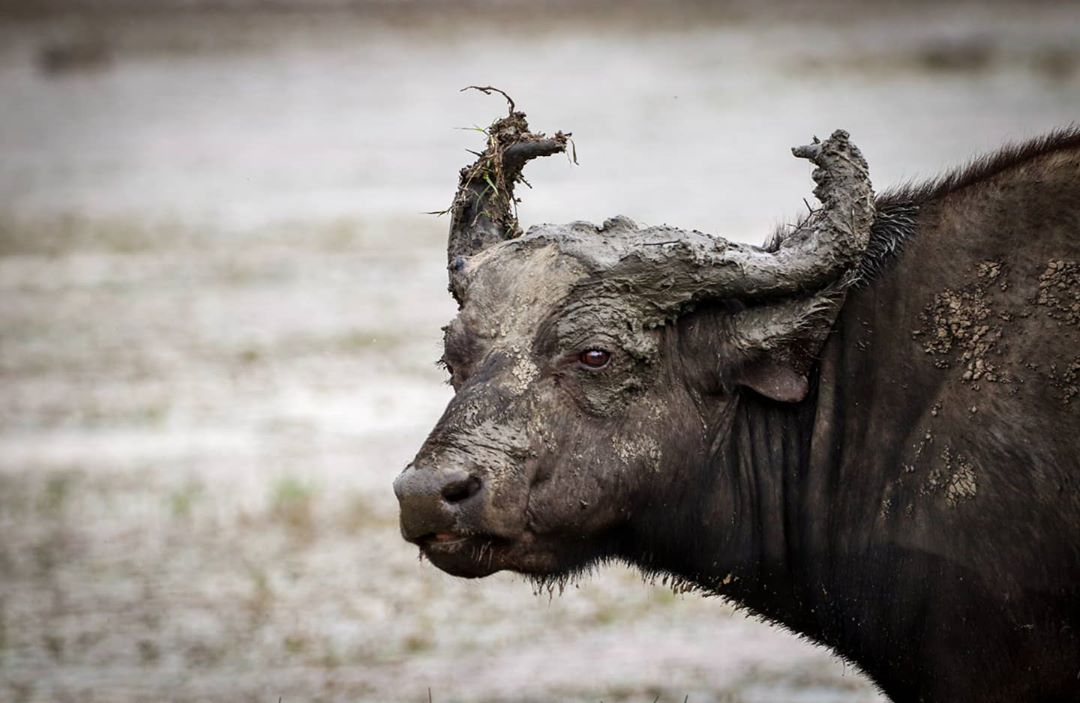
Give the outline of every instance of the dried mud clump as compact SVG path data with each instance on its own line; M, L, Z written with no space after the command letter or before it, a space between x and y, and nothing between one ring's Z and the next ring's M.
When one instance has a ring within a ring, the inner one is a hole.
M952 460L948 455L948 448L942 457L946 464L947 468L954 468L945 487L945 496L950 505L956 507L961 501L974 498L977 493L977 482L974 467L965 457L958 454L955 458L955 467L953 467Z
M933 364L939 368L951 368L955 356L964 369L962 380L969 381L1007 382L1007 378L989 358L998 348L1003 332L1000 322L1010 319L1005 315L995 315L990 304L989 289L996 285L1004 291L1007 287L1005 269L999 261L983 261L978 266L976 280L960 290L946 289L937 295L920 316L923 328L913 333L914 337L922 340L924 351L935 358Z
M1056 321L1059 328L1070 328L1080 329L1080 263L1072 260L1053 259L1048 261L1038 280L1038 290L1034 301L1051 319ZM1074 356L1071 361L1064 360L1034 367L1047 382L1064 405L1070 405L1075 397L1080 396L1080 356Z
M1057 391L1063 404L1068 405L1080 394L1080 356L1075 356L1067 366L1062 368L1055 364L1051 364L1046 374L1047 379L1052 387Z
M921 492L928 495L942 491L946 500L950 506L955 507L964 501L973 499L977 494L977 479L975 467L966 457L961 454L953 452L951 448L947 446L943 450L940 456L941 463L930 472Z
M617 435L612 437L612 444L615 454L624 464L628 465L638 460L644 460L651 471L660 471L662 452L660 447L656 440L647 436L625 437Z
M1040 275L1036 304L1044 306L1049 317L1061 323L1080 328L1080 265L1074 260L1048 260L1046 270Z

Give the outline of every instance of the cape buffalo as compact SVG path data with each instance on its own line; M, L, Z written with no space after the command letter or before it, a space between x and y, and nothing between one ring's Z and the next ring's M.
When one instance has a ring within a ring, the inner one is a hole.
M929 183L873 196L865 163L844 132L795 152L814 162L820 210L759 248L668 227L639 228L627 218L518 230L512 189L528 159L564 150L567 135L534 135L511 105L511 113L488 129L488 149L461 174L449 240L450 287L460 312L446 328L444 361L456 394L414 460L395 481L403 535L442 570L473 578L508 568L550 583L606 560L620 560L736 602L855 661L894 701L1080 701L1080 129L1065 130L992 155Z

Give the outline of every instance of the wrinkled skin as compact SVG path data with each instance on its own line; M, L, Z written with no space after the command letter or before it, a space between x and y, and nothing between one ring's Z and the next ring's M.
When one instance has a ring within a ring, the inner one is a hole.
M744 305L732 300L702 301L671 320L658 320L623 301L639 294L632 282L597 279L630 222L535 228L523 237L492 245L465 263L460 313L447 329L445 358L457 394L413 462L397 480L403 531L440 569L471 578L504 569L554 579L612 557L734 599L854 660L896 701L1080 701L1080 399L1075 392L1080 363L1080 138L1074 136L955 182L880 198L865 284L849 296L816 363L806 368L784 353L748 357L734 341L731 321ZM920 213L910 229L885 227L890 211L914 206Z

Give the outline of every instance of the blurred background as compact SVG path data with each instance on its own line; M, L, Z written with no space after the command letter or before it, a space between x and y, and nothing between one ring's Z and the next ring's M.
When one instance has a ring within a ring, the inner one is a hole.
M558 156L530 165L520 215L524 224L625 215L759 243L776 224L797 215L811 189L808 166L790 157L789 147L842 126L864 150L878 188L928 176L1009 141L1038 135L1080 117L1080 5L1073 3L696 2L191 0L0 0L0 701L636 701L856 703L882 700L862 675L832 655L713 599L674 593L623 568L609 567L560 593L534 593L529 583L507 573L468 583L423 564L398 535L391 480L411 458L451 395L438 368L440 328L454 313L444 276L446 218L423 214L449 205L459 169L484 142L475 130L505 113L503 99L458 89L488 83L510 92L538 131L573 131L580 166Z

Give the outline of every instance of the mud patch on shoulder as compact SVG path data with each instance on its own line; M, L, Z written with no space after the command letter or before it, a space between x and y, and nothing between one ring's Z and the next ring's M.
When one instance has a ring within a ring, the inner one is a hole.
M945 496L950 505L956 507L961 501L974 498L977 493L977 481L974 466L965 458L961 455L957 455L954 462L944 457L948 468L952 462L954 468L945 487Z
M1037 292L1033 301L1040 310L1055 323L1066 339L1076 334L1075 330L1080 329L1080 263L1074 260L1060 259L1050 259L1039 276ZM1050 394L1060 400L1063 405L1080 405L1072 403L1080 394L1080 355L1075 355L1070 361L1067 357L1041 364L1029 362L1028 366L1037 373L1049 387Z
M1052 362L1043 374L1050 386L1054 389L1055 393L1064 405L1070 405L1075 398L1080 395L1080 355L1073 357L1072 361L1062 366Z
M995 286L1003 291L1008 288L1006 268L999 261L983 261L978 264L976 280L961 289L946 289L937 295L920 316L921 328L912 333L915 338L921 340L924 351L934 358L933 363L937 368L948 369L955 363L963 367L962 380L971 382L976 389L979 381L1008 383L1010 379L997 365L992 357L1000 354L1004 323L1012 319L1007 312L995 312L991 303L991 288Z
M942 493L950 506L955 507L964 501L973 499L977 494L978 485L975 467L970 459L959 453L954 454L951 448L946 445L940 456L940 463L931 471L923 488L923 494Z
M1071 260L1055 259L1047 262L1046 268L1040 276L1036 303L1044 308L1047 315L1061 325L1068 325L1080 328L1080 263Z

